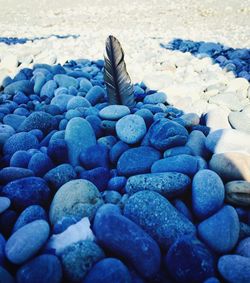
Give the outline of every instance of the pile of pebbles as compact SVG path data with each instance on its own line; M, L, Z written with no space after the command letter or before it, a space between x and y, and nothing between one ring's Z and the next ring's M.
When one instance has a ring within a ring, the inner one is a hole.
M169 104L168 92L156 91L156 85L152 88L145 81L134 85L136 104L133 109L120 105L109 105L103 79L103 60L92 61L86 60L71 60L63 65L36 64L31 68L23 68L14 78L6 77L2 83L0 113L0 159L0 282L37 282L115 282L149 282L250 282L250 143L249 124L241 125L244 129L231 129L232 118L212 110L201 117L196 113L187 113ZM249 104L249 84L241 90ZM243 111L234 112L249 115L250 108L246 106ZM162 82L151 79L155 84Z

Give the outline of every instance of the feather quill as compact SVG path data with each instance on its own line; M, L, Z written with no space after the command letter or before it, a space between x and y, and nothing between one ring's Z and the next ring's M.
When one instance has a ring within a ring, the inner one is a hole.
M131 108L134 107L135 103L134 91L132 83L128 73L126 69L126 65L124 59L124 53L120 43L114 36L110 35L106 41L106 53L104 56L104 80L106 85L109 103L112 104L120 104L125 105Z

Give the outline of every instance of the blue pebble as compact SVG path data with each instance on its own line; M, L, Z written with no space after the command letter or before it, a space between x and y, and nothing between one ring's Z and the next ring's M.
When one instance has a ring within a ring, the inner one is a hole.
M210 55L219 54L222 50L222 46L219 44L211 42L205 42L201 44L198 51L200 53L202 53Z
M21 107L16 109L15 109L13 113L14 114L22 116L26 116L27 117L30 113L28 109Z
M155 276L159 272L161 257L160 250L157 244L148 234L132 221L121 215L119 209L115 205L107 204L101 207L97 212L94 221L93 229L98 242L106 249L126 259L143 277L148 278Z
M180 212L188 219L192 222L193 222L193 216L189 208L188 207L182 200L178 199L174 199L173 202L173 204L178 211Z
M177 123L164 118L153 123L150 128L148 132L150 144L155 148L159 150L164 151L172 147L185 145L188 139L188 132L184 127Z
M47 254L43 254L43 255L38 256L33 259L19 268L17 272L16 278L19 283L49 283L47 282L56 283L60 283L62 280L62 268L61 264L59 260L56 256Z
M92 83L86 78L82 78L80 81L80 88L79 90L86 93L93 87Z
M23 92L20 91L16 92L16 93L13 98L13 101L17 103L18 104L26 104L29 100L29 99Z
M202 283L208 278L214 276L215 272L214 263L213 257L209 250L205 246L205 245L193 237L187 236L183 236L175 241L173 245L169 249L167 255L165 259L165 265L171 275L177 282L190 283Z
M73 97L68 101L67 106L67 110L79 108L77 107L91 107L91 105L89 101L85 98L80 96L76 96L74 97Z
M106 145L97 144L92 146L91 146L82 151L79 158L82 165L87 169L93 169L97 167L103 167L108 168L109 166L109 151Z
M50 140L47 152L49 157L50 157L55 164L67 163L68 161L68 150L66 142L64 139L57 139L55 140Z
M51 169L54 167L54 166L51 160L48 156L47 154L41 153L35 153L31 158L28 165L28 169L32 170L36 176L42 177L43 176Z
M122 193L125 187L127 180L124 176L116 176L118 177L114 177L109 180L108 187L107 189L112 191L116 191Z
M204 219L210 216L218 211L222 206L224 202L225 192L224 185L220 177L214 172L210 170L204 169L206 170L201 170L197 172L193 179L192 188L192 203L193 211L196 217L200 219Z
M0 266L0 283L15 283L15 281L11 274L2 266Z
M28 177L34 176L34 172L28 169L15 167L6 167L1 170L0 171L0 184L6 184L12 181L23 178Z
M122 141L118 141L114 146L113 145L109 153L109 156L111 163L116 164L118 160L123 153L130 148L128 144Z
M68 120L66 119L62 119L59 124L59 127L58 127L60 131L65 130L67 126L68 122Z
M52 115L53 116L60 115L61 113L61 111L59 107L55 105L45 105L44 110L46 112Z
M46 148L49 144L51 137L57 132L56 130L52 130L49 134L46 135L40 143L40 147L46 146Z
M9 95L13 95L18 91L20 91L26 94L31 94L33 91L33 84L28 80L19 80L21 81L16 81L10 84L4 88L4 93L11 94Z
M125 151L120 157L117 163L117 168L120 175L128 176L150 172L150 169L153 163L160 159L161 155L160 152L153 148L148 146L139 146L141 147L132 148Z
M25 119L27 117L15 114L8 114L6 115L5 115L3 119L3 123L10 126L14 129L17 130L21 124Z
M138 110L134 113L137 115L141 116L144 120L146 124L147 128L149 128L153 122L153 118L154 116L150 110L146 109L142 109Z
M99 143L97 144L101 144L106 146L110 149L111 149L113 145L117 142L117 140L114 136L110 135L108 136L106 136L99 138L97 142Z
M72 225L73 225L77 223L77 219L72 216L66 216L57 221L53 227L53 234L58 234L62 233L68 228Z
M12 229L16 220L18 216L18 214L13 210L9 209L0 214L0 233L2 233L5 238L8 239L11 234Z
M103 130L101 126L101 122L102 122L101 120L98 116L94 115L88 115L86 118L87 121L89 122L93 129L95 133L95 135L98 139L99 138L103 135Z
M76 79L65 74L58 74L54 76L54 81L60 86L58 87L62 87L69 88L71 86L73 86L77 88L78 86L78 81Z
M53 98L54 94L54 90L55 91L57 87L57 83L53 80L50 80L46 82L42 87L40 93L40 97L42 98L44 97Z
M246 283L250 282L250 259L239 255L224 255L219 259L218 264L218 268L219 272L224 279L228 282L233 283Z
M124 215L130 219L141 227L155 239L158 243L164 250L168 249L171 244L179 237L186 235L193 235L196 233L196 229L194 225L181 213L176 210L166 198L157 193L153 191L141 191L134 194L129 198L125 204L124 211Z
M0 195L0 214L7 210L11 204L10 200L8 199L10 198L5 197L1 197Z
M35 94L39 94L42 88L46 82L46 78L44 74L42 73L37 73L33 76L32 80L34 81L34 92Z
M75 179L76 177L76 173L73 167L69 164L65 163L66 164L62 164L54 168L47 172L44 176L44 178L52 189L56 191L63 185L71 180Z
M162 159L155 162L154 163L151 168L151 172L153 173L168 172L176 172L185 174L189 176L192 176L197 173L200 168L200 161L197 157L185 154L181 154L179 155L173 156Z
M73 99L73 96L72 95L64 94L59 94L54 97L53 97L51 101L51 105L55 105L59 107L61 111L61 112L65 112L67 109L67 104L72 97Z
M42 219L47 221L48 219L47 215L44 209L39 205L30 205L32 206L28 206L25 210L24 209L17 219L12 230L12 233L16 232L19 229L27 224L36 220Z
M98 282L103 283L132 283L130 274L128 268L119 260L115 258L105 258L95 264L91 269L87 275L84 280L84 283L94 283Z
M105 92L103 88L99 86L95 86L93 87L87 92L86 97L86 98L93 106L100 102L102 102L104 98L105 94Z
M37 138L33 135L29 133L23 132L19 133L17 133L11 136L5 143L3 149L3 153L6 155L11 155L11 156L16 152L20 150L27 150L33 148L37 148L39 144L39 142Z
M34 129L28 132L30 133L37 137L38 140L41 141L43 139L44 135L42 131L38 129Z
M232 206L226 205L216 213L211 216L202 222L198 226L198 233L201 240L209 247L214 251L220 254L229 253L235 246L239 238L240 225L238 216L236 210Z
M104 167L98 167L91 170L84 171L80 173L80 178L83 179L89 180L91 182L97 187L99 191L103 191L107 189L108 184L110 177L110 173L108 169Z
M5 251L5 246L6 242L3 236L0 234L0 266L3 265L3 264L5 260L5 253L4 249Z
M4 186L1 191L1 195L8 197L11 201L12 205L15 209L22 210L31 205L36 204L43 206L47 205L50 199L50 190L44 180L38 177L28 177L13 181Z
M207 279L202 283L220 283L219 279L218 279L215 277L211 277Z
M182 154L191 155L192 155L191 149L187 146L179 146L175 147L168 149L164 152L164 158L165 158L178 155Z

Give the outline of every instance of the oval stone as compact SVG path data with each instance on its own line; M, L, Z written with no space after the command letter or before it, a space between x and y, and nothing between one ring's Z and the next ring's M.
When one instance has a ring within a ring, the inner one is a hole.
M222 181L218 175L214 172L210 170L201 170L194 176L192 184L192 203L193 211L198 218L201 219L207 218L219 210L222 206L224 201L225 193L224 185Z
M215 154L213 155L209 163L209 168L214 171L225 181L244 180L250 182L250 154L245 154L238 152L225 152L227 153Z
M191 183L191 181L189 177L183 174L174 172L168 172L164 173L157 173L143 174L129 177L127 181L125 189L127 193L131 195L139 191L146 190L155 191L168 198L171 198L182 195L188 188Z
M131 196L126 203L124 209L124 215L130 219L141 227L154 238L163 249L168 249L171 244L177 239L175 238L188 234L192 235L196 233L196 229L194 225L182 214L176 210L168 200L159 194L155 192L151 191L140 191Z
M96 139L94 131L92 127L87 120L84 119L79 117L74 117L76 118L71 119L67 125L65 132L65 140L67 144L68 148L68 152L70 164L74 166L79 164L79 156L82 151L87 148L91 146L96 144Z
M168 251L167 255L165 259L165 264L169 272L172 276L177 282L190 283L199 283L210 277L214 276L215 272L214 265L215 265L213 257L210 252L202 242L193 237L187 236L183 236L175 241Z
M236 244L239 238L240 225L238 216L236 210L231 206L225 206L215 214L211 216L202 222L198 226L198 230L199 236L202 240L205 243L214 251L221 254L230 252Z
M117 206L110 204L104 204L97 212L94 221L93 229L99 243L106 249L116 254L125 258L143 277L148 278L153 277L159 271L161 258L160 250L157 244L148 234L132 221L121 215Z
M226 194L226 201L234 205L244 206L248 207L250 204L250 182L244 181L230 181L232 182L228 182L225 186Z
M33 259L21 267L17 272L16 279L17 277L17 282L22 283L45 283L49 282L54 283L60 283L62 279L62 269L61 264L59 260L56 256L47 254L43 254Z
M53 225L64 217L69 216L74 217L79 220L84 217L88 217L92 219L96 211L103 203L101 196L98 190L94 184L86 180L81 179L77 179L68 182L61 187L57 192L54 197L50 207L50 211L49 215L50 217L50 221Z
M99 113L99 115L101 119L114 120L118 120L123 117L129 114L130 114L130 110L127 106L121 105L111 105L104 107Z
M28 177L12 181L2 188L2 194L10 199L13 207L19 210L22 210L31 205L36 204L43 206L47 205L50 199L50 190L44 180L38 177Z
M249 283L250 281L250 259L239 255L225 255L220 258L218 262L218 269L223 278L228 282L233 283Z
M36 220L24 226L11 235L6 244L5 251L7 257L9 261L15 264L22 264L36 254L44 244L48 238L50 229L48 223L43 220Z
M117 136L124 142L130 144L134 144L138 142L143 138L146 133L147 128L143 118L138 115L132 114L130 114L118 120L115 127L116 129Z
M240 241L236 249L236 254L246 257L250 258L250 237L247 237Z
M152 165L156 160L160 159L161 155L160 152L149 146L139 146L141 147L132 148L125 151L120 157L117 163L118 174L128 176L139 174L146 173L150 172L150 169Z

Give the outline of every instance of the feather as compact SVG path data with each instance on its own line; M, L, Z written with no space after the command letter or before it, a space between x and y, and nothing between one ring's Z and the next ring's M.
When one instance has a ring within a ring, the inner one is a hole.
M119 42L114 36L110 35L106 41L106 55L104 55L104 80L106 85L109 103L112 104L120 104L125 105L131 108L135 105L134 91L132 83L130 78L126 69L126 65L124 59L124 53L121 46Z

